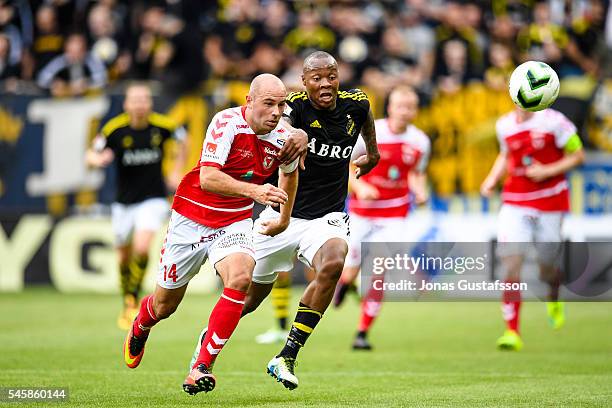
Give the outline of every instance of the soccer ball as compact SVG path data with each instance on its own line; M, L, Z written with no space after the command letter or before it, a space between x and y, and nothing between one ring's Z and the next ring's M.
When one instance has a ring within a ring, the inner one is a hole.
M560 85L558 77L555 71L548 65L542 62L536 61L527 61L516 68L510 77L509 86L509 92L512 100L519 108L533 112L542 110L552 105L558 96Z

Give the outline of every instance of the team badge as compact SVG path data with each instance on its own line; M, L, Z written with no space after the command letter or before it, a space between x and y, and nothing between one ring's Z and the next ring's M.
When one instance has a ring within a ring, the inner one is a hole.
M133 140L132 136L128 135L122 138L122 146L125 148L129 148L133 146L133 144L134 140Z
M350 114L347 114L347 121L346 130L349 136L354 136L356 128L355 123L351 117Z
M156 130L153 134L151 140L151 145L152 147L156 147L160 145L162 141L162 137L160 133Z
M263 161L263 165L266 170L270 169L272 166L274 161L274 157L270 156L266 156Z
M530 134L531 139L531 143L534 149L538 149L538 150L543 148L545 144L545 140L546 134L539 132L531 131Z

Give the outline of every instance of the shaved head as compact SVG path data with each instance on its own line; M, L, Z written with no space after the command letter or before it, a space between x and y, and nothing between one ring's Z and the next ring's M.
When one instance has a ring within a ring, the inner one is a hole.
M286 95L286 90L285 86L281 80L276 76L272 74L265 73L257 76L253 79L250 85L249 94L250 98L255 98L263 93L273 93L271 94L285 93Z
M326 52L322 51L315 51L306 57L303 64L303 73L305 73L312 70L328 68L338 68L337 62L333 56Z
M252 80L247 98L247 102L245 114L245 119L253 131L257 134L266 134L273 130L278 124L285 108L285 99L287 95L285 86L281 80L274 75L265 73L257 76Z

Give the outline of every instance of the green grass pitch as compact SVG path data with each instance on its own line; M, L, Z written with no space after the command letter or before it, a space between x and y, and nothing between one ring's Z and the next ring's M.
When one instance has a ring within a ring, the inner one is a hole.
M555 332L547 326L545 307L542 303L523 303L522 329L525 348L520 353L498 352L493 345L503 330L498 303L386 303L371 335L375 349L372 353L351 351L350 346L358 318L358 303L351 298L342 309L328 311L300 355L296 372L301 384L296 391L288 391L264 372L268 360L280 349L279 345L264 346L253 343L253 336L272 326L270 305L266 303L254 314L243 320L216 363L217 388L211 393L188 396L181 387L197 335L218 295L202 296L188 293L176 314L153 329L142 364L134 371L124 366L121 351L124 334L114 326L119 304L118 296L94 295L62 295L50 289L29 289L23 294L0 294L0 386L68 386L70 391L70 402L52 406L173 407L285 406L334 407L360 406L369 407L427 407L431 406L474 407L506 406L511 407L612 406L612 303L568 304L568 321L563 329ZM291 303L297 304L299 293L296 289ZM21 407L29 404L10 404Z

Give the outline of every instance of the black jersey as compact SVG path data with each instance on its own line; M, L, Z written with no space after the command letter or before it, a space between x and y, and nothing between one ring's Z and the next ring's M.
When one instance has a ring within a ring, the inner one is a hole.
M338 92L335 110L319 110L313 107L308 98L306 92L290 93L287 99L287 107L285 114L290 117L294 127L304 130L309 135L308 152L305 163L306 169L300 172L296 199L293 210L292 216L304 219L312 219L319 218L331 212L343 211L347 195L351 154L362 128L367 118L370 107L367 95L359 89Z
M117 172L117 188L116 201L125 204L131 204L141 202L149 198L166 197L167 193L162 171L162 162L165 142L178 133L176 125L171 119L163 115L155 113L150 114L148 119L149 123L146 128L137 130L130 127L128 115L123 113L110 120L102 129L103 142L96 146L97 151L107 147L113 150Z

